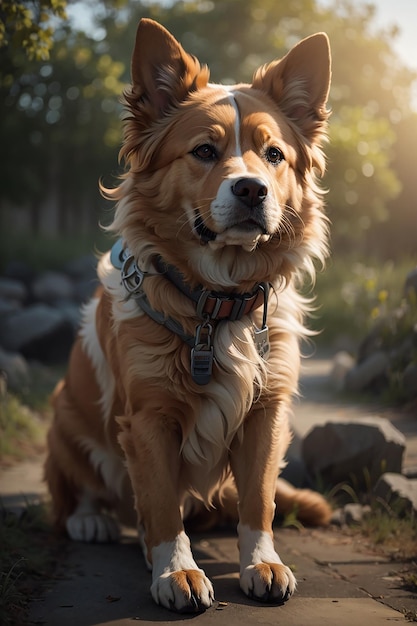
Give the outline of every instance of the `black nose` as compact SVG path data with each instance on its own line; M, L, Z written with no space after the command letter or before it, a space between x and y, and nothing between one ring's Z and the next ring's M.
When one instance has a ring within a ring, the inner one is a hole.
M232 187L232 192L237 197L249 208L254 208L263 202L267 196L268 190L266 186L260 179L254 178L240 178Z

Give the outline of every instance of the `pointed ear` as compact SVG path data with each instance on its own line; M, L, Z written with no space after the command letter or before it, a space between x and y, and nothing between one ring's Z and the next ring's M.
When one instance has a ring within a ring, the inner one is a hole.
M314 142L323 131L329 114L326 108L330 86L331 72L331 60L329 40L325 33L318 33L303 40L291 49L289 53L280 60L260 68L254 76L253 87L265 91L271 96L282 111L300 127L304 135Z
M182 101L189 92L205 86L208 82L209 74L207 67L201 67L197 59L185 52L182 47L168 31L155 21L148 19L142 19L139 23L131 66L131 71L133 86L132 90L135 96L147 101L154 110L155 117L160 117L171 105Z

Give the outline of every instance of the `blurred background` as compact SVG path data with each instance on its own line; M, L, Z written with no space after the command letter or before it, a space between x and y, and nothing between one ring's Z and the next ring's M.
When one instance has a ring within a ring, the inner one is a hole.
M315 289L319 308L312 325L323 331L318 341L334 349L345 346L353 353L365 331L403 299L405 277L417 264L417 147L417 48L414 30L417 22L417 3L402 0L367 3L357 0L244 0L147 1L131 0L3 0L0 6L0 274L11 275L10 262L26 263L33 272L53 270L94 249L105 250L109 245L98 224L109 223L112 209L97 192L100 178L108 186L115 186L120 172L117 156L121 141L120 96L129 79L130 59L138 20L145 15L161 22L193 53L210 66L212 80L220 82L250 81L256 67L282 55L301 38L323 29L330 36L333 59L333 83L330 98L331 116L328 168L323 185L328 189L327 208L332 224L332 257L325 272L319 275Z

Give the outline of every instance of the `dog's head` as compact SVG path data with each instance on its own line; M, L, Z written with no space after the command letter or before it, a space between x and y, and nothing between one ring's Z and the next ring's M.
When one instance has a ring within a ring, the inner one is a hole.
M146 263L155 253L179 269L190 282L213 288L248 288L257 281L273 281L279 274L288 279L292 272L310 265L312 256L323 258L326 248L326 220L323 214L321 193L316 182L316 175L324 172L324 158L320 146L325 135L328 115L326 108L330 77L330 54L326 34L314 35L300 42L282 59L260 68L255 74L252 84L224 86L209 83L209 71L193 57L160 25L144 18L139 24L132 62L132 86L126 93L125 139L121 154L130 168L123 183L112 195L119 202L112 228L124 238L140 263Z

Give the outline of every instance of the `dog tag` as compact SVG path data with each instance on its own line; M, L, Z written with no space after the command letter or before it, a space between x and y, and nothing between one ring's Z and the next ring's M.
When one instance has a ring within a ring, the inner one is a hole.
M211 344L212 328L211 324L206 322L196 327L195 343L191 351L191 374L195 383L199 385L205 385L209 383L211 378L213 362L213 348Z
M199 385L205 385L209 383L211 378L213 361L213 347L206 347L203 349L193 348L191 351L191 374L195 383Z
M254 327L254 343L259 355L265 360L269 360L268 359L270 352L269 334L268 330L268 326L265 325L262 329L257 329L259 328Z

